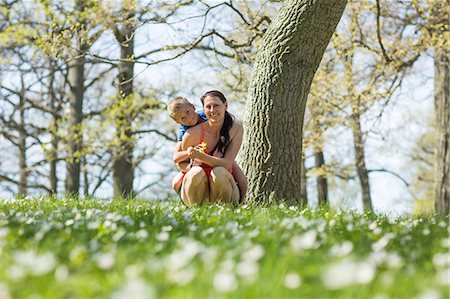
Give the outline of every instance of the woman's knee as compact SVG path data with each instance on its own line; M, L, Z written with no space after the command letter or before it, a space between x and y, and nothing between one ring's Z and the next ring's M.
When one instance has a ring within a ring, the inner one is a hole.
M229 172L223 167L216 167L212 169L211 174L210 184L211 188L217 189L225 191L231 191L233 187L231 184L235 184L234 178L233 177L230 172Z
M224 182L228 180L228 176L232 175L223 167L219 166L215 167L211 170L211 178L213 182Z
M196 186L206 182L207 181L207 177L205 172L202 167L197 166L195 166L189 170L185 175L184 177L183 184L193 185Z

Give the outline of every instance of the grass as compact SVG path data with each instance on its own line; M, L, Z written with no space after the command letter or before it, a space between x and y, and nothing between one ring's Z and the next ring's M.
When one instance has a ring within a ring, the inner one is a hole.
M214 205L187 209L178 201L151 202L142 200L120 201L38 198L12 201L0 201L0 298L449 298L450 258L449 217L428 217L404 216L395 218L335 210L315 209L302 210L284 205L231 207Z

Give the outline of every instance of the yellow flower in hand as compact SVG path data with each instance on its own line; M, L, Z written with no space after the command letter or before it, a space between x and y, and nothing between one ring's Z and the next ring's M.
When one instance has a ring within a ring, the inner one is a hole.
M204 151L205 151L207 147L207 143L206 142L202 142L199 144L201 148L199 150L200 153L204 153Z

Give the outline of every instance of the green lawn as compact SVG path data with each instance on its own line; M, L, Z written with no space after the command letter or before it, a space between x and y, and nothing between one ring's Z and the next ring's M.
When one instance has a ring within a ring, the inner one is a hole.
M301 210L296 207L272 206L266 208L255 206L228 207L215 205L187 209L178 201L154 202L147 201L63 200L45 198L13 201L0 201L0 298L278 298L449 298L450 262L449 217L425 217L403 216L397 218L331 210Z

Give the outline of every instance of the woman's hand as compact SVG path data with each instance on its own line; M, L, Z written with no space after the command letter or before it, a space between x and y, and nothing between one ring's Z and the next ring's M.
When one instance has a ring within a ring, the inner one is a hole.
M205 155L204 152L204 148L202 145L198 145L194 147L188 147L187 151L189 158L194 159L200 159Z

